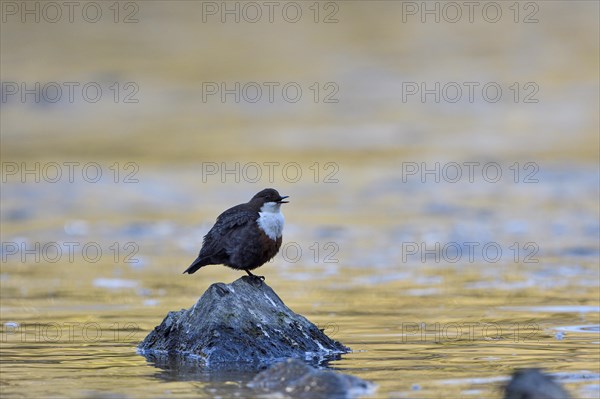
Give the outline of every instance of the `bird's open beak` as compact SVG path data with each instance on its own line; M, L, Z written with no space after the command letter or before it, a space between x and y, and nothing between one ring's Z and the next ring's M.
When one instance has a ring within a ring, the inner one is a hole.
M289 198L289 196L283 196L276 202L281 203L287 203L290 201L283 201L287 198Z

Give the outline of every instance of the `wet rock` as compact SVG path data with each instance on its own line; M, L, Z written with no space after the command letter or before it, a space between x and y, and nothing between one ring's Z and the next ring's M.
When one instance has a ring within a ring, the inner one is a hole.
M255 278L245 276L230 284L219 283L211 285L194 306L189 309L169 313L162 323L149 334L138 347L143 355L154 354L175 354L195 357L208 367L247 368L249 364L259 365L270 364L279 359L292 358L324 358L351 351L350 349L326 336L319 328L302 316L291 311L267 284Z
M315 369L296 359L289 359L272 366L256 375L248 385L258 394L277 394L292 398L334 398L338 399L351 398L371 393L376 389L373 384L356 377L331 371Z
M563 389L561 385L554 381L551 376L545 374L539 369L524 369L516 371L513 375L511 380L505 388L505 394L504 399L570 399L569 394Z

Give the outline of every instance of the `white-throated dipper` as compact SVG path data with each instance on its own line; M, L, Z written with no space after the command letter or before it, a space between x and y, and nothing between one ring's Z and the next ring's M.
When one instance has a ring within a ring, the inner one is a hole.
M231 268L246 271L248 275L265 280L263 276L256 276L250 272L273 258L278 252L281 246L284 221L283 215L280 211L280 205L289 201L283 201L289 196L281 196L276 189L266 188L255 195L249 202L232 207L219 215L214 225L204 237L202 247L197 258L183 273L192 274L205 265L222 264Z

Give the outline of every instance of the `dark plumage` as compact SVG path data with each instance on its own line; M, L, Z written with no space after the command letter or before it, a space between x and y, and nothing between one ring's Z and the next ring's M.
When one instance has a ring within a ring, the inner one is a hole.
M244 270L252 277L250 270L254 270L273 258L278 252L282 242L281 232L283 227L283 216L279 211L280 205L288 202L283 200L288 196L281 196L275 189L269 188L258 192L249 202L232 207L219 215L214 226L204 237L202 247L197 258L184 272L191 274L204 266L214 264L222 264L235 269Z

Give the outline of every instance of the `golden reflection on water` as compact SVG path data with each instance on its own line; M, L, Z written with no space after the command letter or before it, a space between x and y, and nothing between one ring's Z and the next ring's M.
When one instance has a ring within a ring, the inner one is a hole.
M84 103L32 104L11 100L2 104L2 162L20 167L55 162L97 162L104 174L98 183L88 183L77 169L73 184L64 177L55 183L3 173L1 200L3 259L1 273L1 392L8 397L185 397L246 396L247 374L184 373L177 368L154 368L134 348L169 311L190 307L214 281L233 282L241 273L213 265L190 277L181 274L197 253L202 237L221 210L244 201L266 185L292 197L286 207L285 251L259 270L286 303L355 351L328 365L379 384L375 397L499 397L501 381L517 367L538 366L559 374L575 397L598 397L599 324L598 219L598 2L541 2L538 24L490 23L428 24L402 21L401 2L340 2L339 24L242 24L198 23L200 2L154 2L139 3L139 24L33 24L8 22L2 26L2 81L60 81L137 82L140 103ZM203 82L296 81L310 93L310 84L334 82L339 86L339 102L260 103L202 102ZM534 82L540 87L538 104L505 100L495 103L402 101L402 82L473 81L503 84ZM501 181L492 184L482 177L453 183L407 174L407 164L432 168L435 163L496 162L504 172ZM54 261L52 252L9 255L7 243L28 247L56 243L65 251ZM259 165L263 174L256 184L222 171L237 167L241 170L250 163ZM422 253L438 244L458 243L463 255L434 250L422 260ZM491 241L503 250L500 260L490 261L480 248ZM98 260L80 250L91 242L103 250ZM529 163L537 166L536 182L525 183ZM468 242L480 243L472 259L467 256ZM303 174L297 179L285 167L293 163ZM131 164L137 167L133 182L125 183ZM79 245L70 260L66 243ZM268 164L277 166L273 179L268 178ZM219 173L207 173L216 164Z
M441 185L434 190L445 198L450 210L437 217L430 216L428 185L423 185L408 196L402 195L405 185L391 184L387 193L364 195L370 181L357 178L353 184L337 183L334 190L322 191L311 182L283 185L282 192L294 195L286 207L288 251L259 270L286 303L356 351L329 364L335 368L379 383L379 395L426 397L434 395L457 395L474 389L482 396L497 396L501 381L514 367L541 366L559 373L596 373L598 333L577 331L560 333L560 326L599 325L597 306L597 259L584 255L571 255L557 241L550 247L553 222L543 215L518 216L529 205L518 202L505 209L487 194L480 195L482 206L453 211L455 186ZM128 201L139 206L140 214L130 211L130 205L119 203L128 213L121 220L99 217L115 192L126 194L132 188L115 186L110 192L81 184L79 196L100 195L90 209L85 235L66 235L65 224L50 220L24 233L20 221L3 223L3 234L15 241L27 234L30 242L96 242L108 252L96 263L86 262L77 251L72 264L64 257L54 264L17 261L11 256L2 268L2 317L3 327L3 378L5 391L14 395L24 391L41 395L95 396L100 392L132 392L140 396L233 394L250 375L185 377L181 372L155 369L134 351L135 345L171 310L189 307L212 282L235 280L241 273L214 265L190 277L180 273L194 257L202 235L224 202L242 202L238 190L228 194L228 185L214 184L206 190L207 198L195 199L196 181L183 173L162 171L150 172L156 186L171 187L160 194L167 202L178 196L178 187L188 187L189 195L180 196L181 209L163 209L162 201L144 200L146 185L140 181ZM455 263L431 255L422 263L419 257L402 258L401 244L421 241L427 232L436 232L439 242L488 239L501 243L507 254L497 263L464 257ZM539 263L514 262L509 246L514 239L523 242L537 236L542 250L535 258ZM112 242L137 242L140 251L133 257L139 264L115 263ZM594 235L585 234L586 223L567 226L563 235L576 234L581 247L597 248ZM506 221L508 217L529 221L527 232L513 233L514 226ZM586 382L572 381L568 386L585 397ZM526 190L541 191L555 184L549 178ZM569 181L570 187L585 187L586 177ZM504 183L504 191L517 193L524 188ZM338 250L332 254L323 250L325 244L336 243ZM493 213L484 217L486 228L481 230L481 208ZM346 172L355 177L365 172L348 166ZM564 213L575 222L574 211L567 206ZM20 192L24 186L13 182L11 192ZM575 212L595 213L595 209L581 208ZM381 214L381 203L386 203L387 217ZM464 196L477 188L462 187ZM67 386L45 380L57 381L68 380ZM298 247L304 252L301 258L295 257ZM388 196L396 196L399 202L388 201ZM37 190L54 190L50 184ZM224 384L230 378L238 384Z

